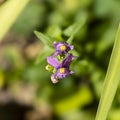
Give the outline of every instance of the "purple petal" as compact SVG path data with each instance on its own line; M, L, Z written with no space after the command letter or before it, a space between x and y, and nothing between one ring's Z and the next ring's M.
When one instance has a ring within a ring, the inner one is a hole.
M57 70L56 75L57 77L61 79L67 77L65 76L69 75L70 70L66 68L65 67L65 72L64 73L60 73L60 69Z
M56 52L54 53L54 57L55 56L62 54L67 54L68 52L69 51L73 49L75 47L72 45L67 44L69 43L63 42L58 42L58 44L55 40L54 44L54 48L55 46ZM62 46L63 46L63 47L62 48Z
M74 57L72 54L68 54L66 58L62 61L62 66L65 67L69 67L69 66L71 63Z
M73 45L69 45L69 44L65 42L61 42L66 46L68 47L66 48L70 50L74 49L74 46Z
M73 56L72 59L73 60L79 57L77 56Z
M61 42L57 44L56 49L57 50L61 51L60 47L64 45L62 42ZM66 45L65 44L65 46L66 46Z
M54 43L54 47L56 48L58 44L55 40Z
M74 47L73 45L69 45L69 46L71 50L75 48Z
M67 46L68 46L68 43L66 42L60 42L63 44Z
M58 68L62 65L60 63L57 59L57 58L52 57L54 56L51 56L47 57L47 62L51 65L57 69Z
M52 74L51 77L52 84L53 82L54 84L59 82L59 81L55 75L56 74Z
M72 71L70 71L69 74L74 74L74 72Z
M57 51L52 55L55 56L59 55L59 52Z

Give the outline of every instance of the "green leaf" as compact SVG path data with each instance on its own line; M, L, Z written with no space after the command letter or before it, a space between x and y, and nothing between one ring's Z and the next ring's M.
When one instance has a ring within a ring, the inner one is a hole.
M115 95L119 84L120 78L120 24L118 30L116 37L116 38L113 49L112 54L110 60L110 61L107 72L104 83L104 85L100 101L96 116L96 119L94 120L106 120L107 116L113 101Z
M45 47L42 51L37 58L35 62L35 64L41 64L46 58L48 56L53 53L54 50L47 46L45 46Z
M66 29L63 31L64 35L69 36L67 37L73 36L82 28L85 23L86 19L86 17L82 17L79 21L70 26Z
M107 119L112 120L120 120L120 109L119 108L115 109L115 108L111 110L109 114L109 118Z
M74 38L74 36L72 35L68 38L67 43L72 44L72 42Z
M52 46L53 42L52 39L40 32L36 31L34 31L35 35L39 38L37 39L40 39L45 45Z
M48 27L47 31L47 35L58 40L59 41L63 38L61 37L62 35L62 31L58 25L54 24L52 24L52 25Z

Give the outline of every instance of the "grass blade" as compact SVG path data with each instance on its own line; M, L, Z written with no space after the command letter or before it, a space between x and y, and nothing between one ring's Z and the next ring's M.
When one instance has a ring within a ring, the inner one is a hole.
M17 18L18 16L27 4L29 1L30 0L9 0L5 2L0 8L0 40L2 40L2 39L6 33L10 28L14 22Z
M114 97L116 93L116 91L118 87L120 79L120 24L118 30L116 37L116 38L113 49L112 54L110 60L110 61L107 72L105 79L103 90L101 96L100 102L98 108L98 109L95 120L106 120L107 116L113 101Z

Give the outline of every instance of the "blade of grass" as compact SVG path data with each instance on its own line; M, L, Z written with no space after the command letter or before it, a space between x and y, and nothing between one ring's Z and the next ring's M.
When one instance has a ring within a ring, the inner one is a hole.
M5 2L0 8L0 42L4 36L9 29L12 25L18 16L24 8L29 1L30 0L9 0Z
M107 72L105 79L105 80L102 93L101 96L100 102L98 108L95 120L106 120L107 116L113 101L114 97L116 93L116 91L118 87L120 79L120 24L117 32L116 38L113 49L112 54L110 60L110 61Z

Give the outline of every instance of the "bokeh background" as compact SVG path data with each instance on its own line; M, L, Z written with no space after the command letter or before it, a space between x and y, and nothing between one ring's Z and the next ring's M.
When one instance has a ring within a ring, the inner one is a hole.
M120 0L31 0L22 12L12 27L6 35L0 44L0 120L94 120L94 119L99 101L104 79L107 69L118 25L120 21ZM42 54L44 50L45 45L35 36L34 31L37 30L57 40L64 39L65 41L68 37L63 34L63 31L69 26L79 21L81 17L85 17L85 23L83 27L76 33L73 43L75 47L74 54L79 57L72 63L71 69L74 70L75 74L66 78L62 80L57 84L52 84L50 77L50 73L44 69L47 63L43 56L46 54L50 55L48 50L46 53ZM120 87L119 87L116 95L111 109L109 113L108 120L120 120ZM6 1L2 0L1 5ZM38 61L36 65L36 60Z

